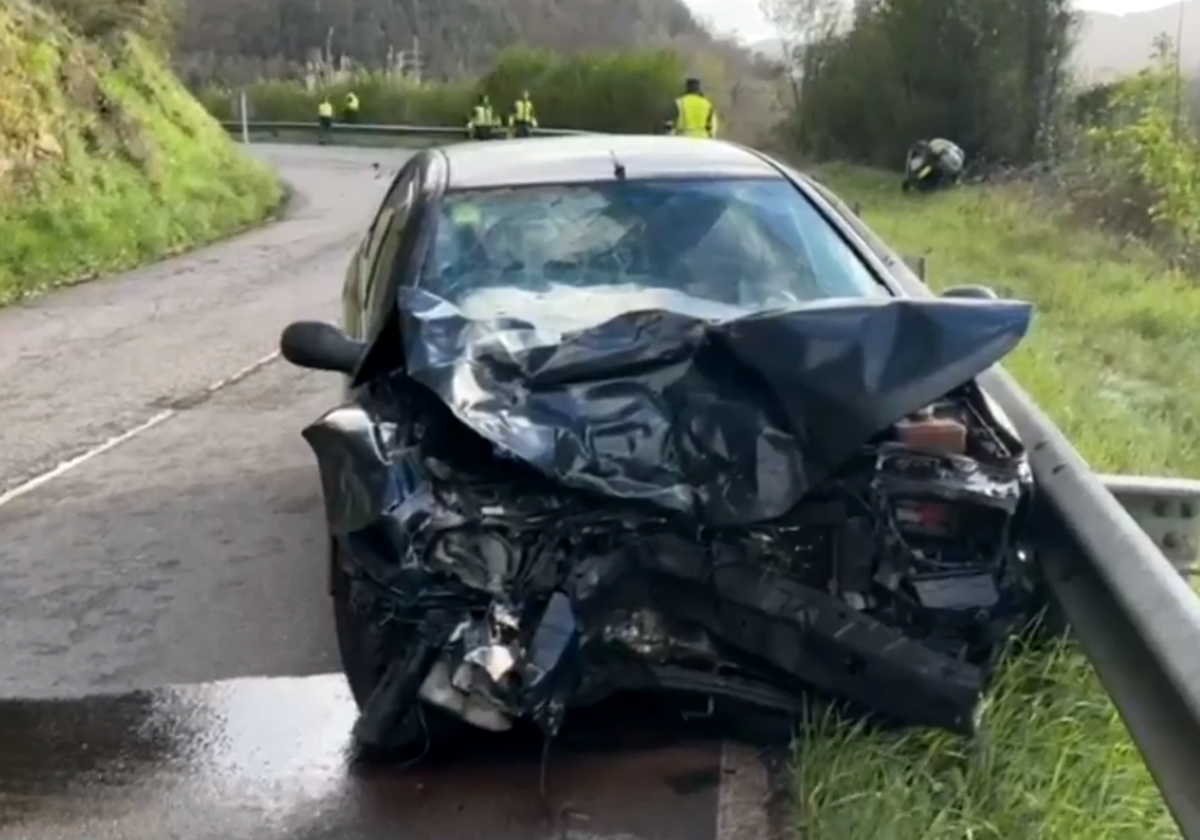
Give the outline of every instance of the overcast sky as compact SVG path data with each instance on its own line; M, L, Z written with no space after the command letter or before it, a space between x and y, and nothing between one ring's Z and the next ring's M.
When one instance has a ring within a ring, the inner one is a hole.
M736 34L747 40L756 40L773 37L773 32L760 13L758 0L685 0L694 11L724 33ZM1176 4L1171 0L1087 0L1080 0L1079 8L1115 13L1136 12Z

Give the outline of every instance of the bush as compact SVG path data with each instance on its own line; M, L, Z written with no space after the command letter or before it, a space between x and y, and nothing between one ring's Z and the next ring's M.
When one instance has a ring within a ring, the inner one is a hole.
M792 132L802 150L816 157L845 160L890 168L903 166L905 150L917 139L939 136L956 140L972 161L1027 163L1046 153L1061 106L1073 22L1068 0L906 0L902 2L864 4L851 29L819 38L804 51L802 93Z
M684 59L673 50L609 52L564 56L555 53L517 48L506 51L500 56L496 66L482 81L482 85L497 106L507 108L526 86L535 98L539 120L544 126L614 132L649 133L659 129L680 89L686 70Z
M401 76L371 72L359 72L346 79L308 90L302 84L274 80L257 83L246 90L251 119L268 121L308 121L315 118L318 102L326 95L339 108L347 93L353 90L360 99L361 119L367 123L418 125L458 125L463 122L475 90L472 84L420 84Z
M114 34L138 34L157 44L166 44L171 40L176 23L177 6L170 0L36 0L36 4L42 6L59 16L71 29L86 38L94 39L107 37Z
M1110 229L1149 240L1176 258L1194 260L1200 240L1200 147L1177 108L1176 87L1178 83L1172 55L1163 55L1161 64L1111 86L1093 99L1077 157L1064 168L1065 182L1074 207L1088 218Z
M487 91L496 107L505 113L524 87L531 91L542 126L586 130L652 132L660 126L680 88L686 70L682 56L671 50L640 50L563 56L547 51L513 48L502 53L494 69L480 80L420 84L394 74L364 72L310 89L298 82L263 81L245 88L251 119L266 121L307 121L315 119L318 102L327 95L338 107L351 89L359 96L363 123L462 126L478 92ZM201 91L198 98L218 119L235 119L237 92L221 88Z

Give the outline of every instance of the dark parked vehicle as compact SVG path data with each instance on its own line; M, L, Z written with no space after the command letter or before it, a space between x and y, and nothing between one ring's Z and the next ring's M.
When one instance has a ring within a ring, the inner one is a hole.
M524 718L555 734L568 710L626 691L659 691L726 708L795 714L808 691L840 698L890 721L970 731L997 652L1031 610L1034 574L1023 519L1033 484L1020 441L973 379L1016 347L1032 319L1027 303L989 299L975 286L938 298L912 295L917 282L898 259L823 186L758 152L724 142L668 137L591 136L448 146L419 152L399 172L348 271L342 325L296 322L282 334L282 352L294 365L346 375L346 400L303 431L319 462L330 534L331 587L345 673L362 712L357 733L363 743L402 743L422 736L433 717L501 731Z

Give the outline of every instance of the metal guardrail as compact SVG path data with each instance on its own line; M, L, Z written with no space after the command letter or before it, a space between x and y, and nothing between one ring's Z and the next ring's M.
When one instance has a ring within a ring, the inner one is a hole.
M436 139L466 139L465 127L367 124L349 123L334 123L329 130L332 135L353 135L383 137L412 137ZM284 132L290 132L318 134L322 130L315 121L263 121L246 120L242 121L220 121L221 126L231 133L241 135L244 142L249 142L249 135L256 133L278 134ZM572 136L593 133L575 130L538 127L532 130L533 136Z
M1191 578L1200 574L1200 481L1189 479L1110 475L1097 475L1099 480L1151 539L1159 550L1184 577ZM925 256L906 255L903 259L906 265L923 283L927 278L928 263ZM857 204L852 207L857 216L859 208Z
M1059 431L1006 372L997 367L980 377L980 383L1011 419L1027 445L1042 501L1040 530L1041 558L1049 585L1080 644L1119 711L1186 839L1200 838L1200 655L1200 600L1151 539Z
M1200 840L1200 669L1200 601L1180 571L1194 566L1200 506L1200 482L1097 475L1056 427L1007 372L997 366L981 375L980 383L1008 417L1026 445L1039 490L1036 515L1040 555L1050 588L1078 641L1120 713L1186 840ZM462 137L462 129L409 126L353 126L335 126L335 132L403 136ZM898 256L892 261L910 269L898 272L901 283L915 297L934 296L923 280L927 268L923 257L910 264ZM315 123L223 123L248 141L250 131L317 130ZM855 225L857 211L842 203L837 210Z
M1052 594L1127 727L1185 839L1200 840L1200 602L1185 577L1196 568L1195 540L1200 531L1200 481L1097 475L1009 373L998 366L978 377L981 385L1009 417L1028 449L1039 492L1038 537L1042 565ZM903 283L915 297L934 296L924 282L928 266L923 256L897 259L910 271Z
M1190 579L1200 573L1200 481L1174 478L1163 478L1117 475L1099 475L1099 479L1119 503L1134 519L1176 569Z

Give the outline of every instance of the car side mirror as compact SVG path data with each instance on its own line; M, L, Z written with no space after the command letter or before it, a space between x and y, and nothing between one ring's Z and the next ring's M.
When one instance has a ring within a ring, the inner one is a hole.
M947 298L995 300L999 299L999 295L990 287L982 285L963 285L951 287L945 290L940 295Z
M282 357L295 366L306 369L333 372L350 375L356 370L367 348L365 343L352 339L336 326L327 322L299 321L290 324L283 330L280 340L280 350Z

